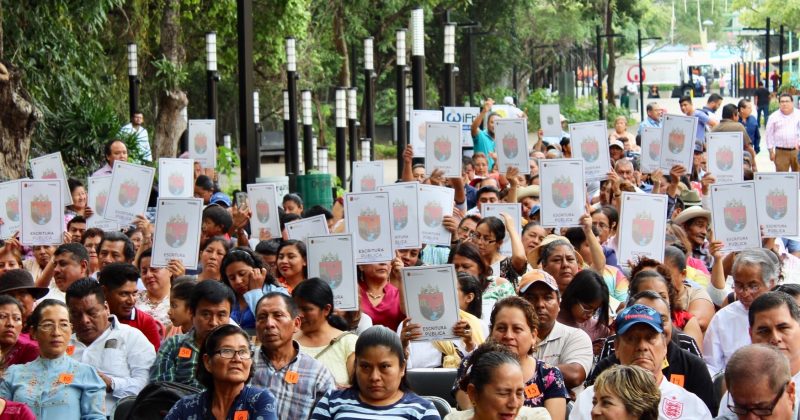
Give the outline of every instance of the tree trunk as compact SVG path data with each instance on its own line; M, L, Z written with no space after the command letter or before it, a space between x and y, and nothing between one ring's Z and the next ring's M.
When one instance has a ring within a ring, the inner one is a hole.
M25 176L32 135L33 135L36 123L42 119L42 114L33 104L32 98L20 85L20 74L10 63L0 62L0 177L8 179L17 179Z
M342 66L339 75L339 86L350 87L350 63L347 43L345 39L344 28L345 23L344 16L343 5L337 1L335 7L333 23L334 41L336 50L339 56L343 58Z
M615 58L614 37L610 36L613 32L613 0L608 0L606 10L606 26L607 44L608 64L606 73L607 81L607 95L608 107L616 107L614 82L616 66L615 63Z
M153 147L153 160L163 157L176 157L178 149L178 143L181 135L187 126L187 122L180 116L180 111L189 104L186 93L177 86L173 86L166 90L161 92L158 101L158 111L156 123L155 141ZM185 57L185 52L181 44L180 7L180 0L166 0L161 25L161 38L160 42L162 54L178 68L182 67Z

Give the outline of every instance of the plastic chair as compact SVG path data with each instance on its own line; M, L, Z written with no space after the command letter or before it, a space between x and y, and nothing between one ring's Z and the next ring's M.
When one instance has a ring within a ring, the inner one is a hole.
M456 406L455 398L450 393L451 389L456 379L457 370L444 368L426 368L424 369L411 369L406 372L406 378L412 390L419 395L426 395L438 397L446 401L452 407Z
M452 408L448 402L443 399L439 397L433 396L423 396L421 397L431 402L437 410L441 419L451 413Z

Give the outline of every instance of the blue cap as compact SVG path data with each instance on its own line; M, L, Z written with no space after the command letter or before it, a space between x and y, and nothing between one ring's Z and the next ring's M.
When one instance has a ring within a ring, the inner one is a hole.
M645 324L651 327L659 333L663 333L663 326L661 316L659 313L652 308L641 304L637 304L627 307L617 315L615 323L616 325L618 334L623 334L633 326L637 324Z
M541 207L539 206L541 205L535 204L537 205L533 205L529 213L529 216L527 217L531 217L539 213Z
M228 196L221 192L217 192L211 195L209 200L209 204L216 204L227 208L232 205L231 200Z

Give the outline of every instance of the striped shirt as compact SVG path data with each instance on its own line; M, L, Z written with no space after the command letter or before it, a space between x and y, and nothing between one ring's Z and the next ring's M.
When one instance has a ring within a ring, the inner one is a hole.
M336 388L333 376L323 364L306 354L299 351L299 345L295 340L293 344L296 355L288 364L280 369L275 369L263 348L259 348L255 351L254 360L255 373L249 385L269 390L275 398L277 418L285 420L294 419L307 419L311 413L316 403L327 392Z
M767 124L765 138L766 136L766 146L770 149L777 147L784 148L793 148L797 147L800 136L800 112L793 108L792 112L786 116L780 109L772 113L769 117Z
M440 416L433 404L411 392L405 392L401 399L393 404L386 406L373 406L361 402L358 395L358 391L349 388L344 390L331 390L317 404L311 417L312 420L320 420L335 419L339 420L372 419L379 418L389 420L411 419L420 420L439 420Z
M195 330L190 330L189 332L166 339L157 354L156 359L151 368L150 373L150 382L161 381L177 382L202 389L206 389L197 379L195 374L199 359L200 348L195 344Z

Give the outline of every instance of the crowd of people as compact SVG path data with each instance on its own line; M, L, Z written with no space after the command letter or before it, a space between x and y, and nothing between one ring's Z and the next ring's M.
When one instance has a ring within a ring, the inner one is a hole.
M691 99L680 98L681 111L698 119L693 167L646 174L640 170L640 136L629 132L626 118L618 118L609 137L610 171L604 181L587 183L587 204L579 227L557 228L540 225L539 166L543 160L572 157L568 133L558 139L539 136L530 152L530 175L520 175L518 169L498 170L491 99L472 128L476 153L463 161L461 177L447 178L414 162L412 149L405 150L401 179L454 188L454 214L442 217L442 225L451 233L452 245L396 250L394 260L358 266L359 311L336 309L330 283L308 275L306 243L286 237L286 222L323 214L331 233L345 232L343 199L338 198L332 208L304 207L302 196L286 194L279 208L282 237L249 232L250 208L233 202L215 183L214 174L196 166L194 195L204 201L198 270L188 270L176 259L163 268L152 265L153 219L143 214L121 232L86 227L93 213L82 181L68 180L73 204L65 209L64 243L26 248L14 235L0 246L0 369L0 418L112 419L120 401L147 396L146 388L178 383L187 394L168 408L168 419L346 419L378 417L437 420L448 411L412 391L406 373L419 369L455 369L455 381L439 393L456 401L446 419L687 419L763 417L787 419L799 410L797 387L800 376L800 288L797 284L800 244L792 238L764 238L762 247L729 253L710 231L709 188L717 181L705 165L705 133L712 131L743 131L745 179L752 179L761 137L748 100L722 107L720 98L712 94L706 107L695 111ZM450 264L455 268L459 319L451 328L455 339L424 341L419 320L409 318L403 302L403 267ZM669 201L664 258L620 262L617 256L622 191L666 195ZM778 171L797 170L800 112L781 94L779 110L768 118L764 143ZM482 217L485 203L520 203L521 227L509 215ZM97 173L108 173L117 161L127 161L126 144L114 139L106 145L106 163ZM641 126L660 127L664 111L653 101ZM500 249L505 240L511 245L507 254Z

